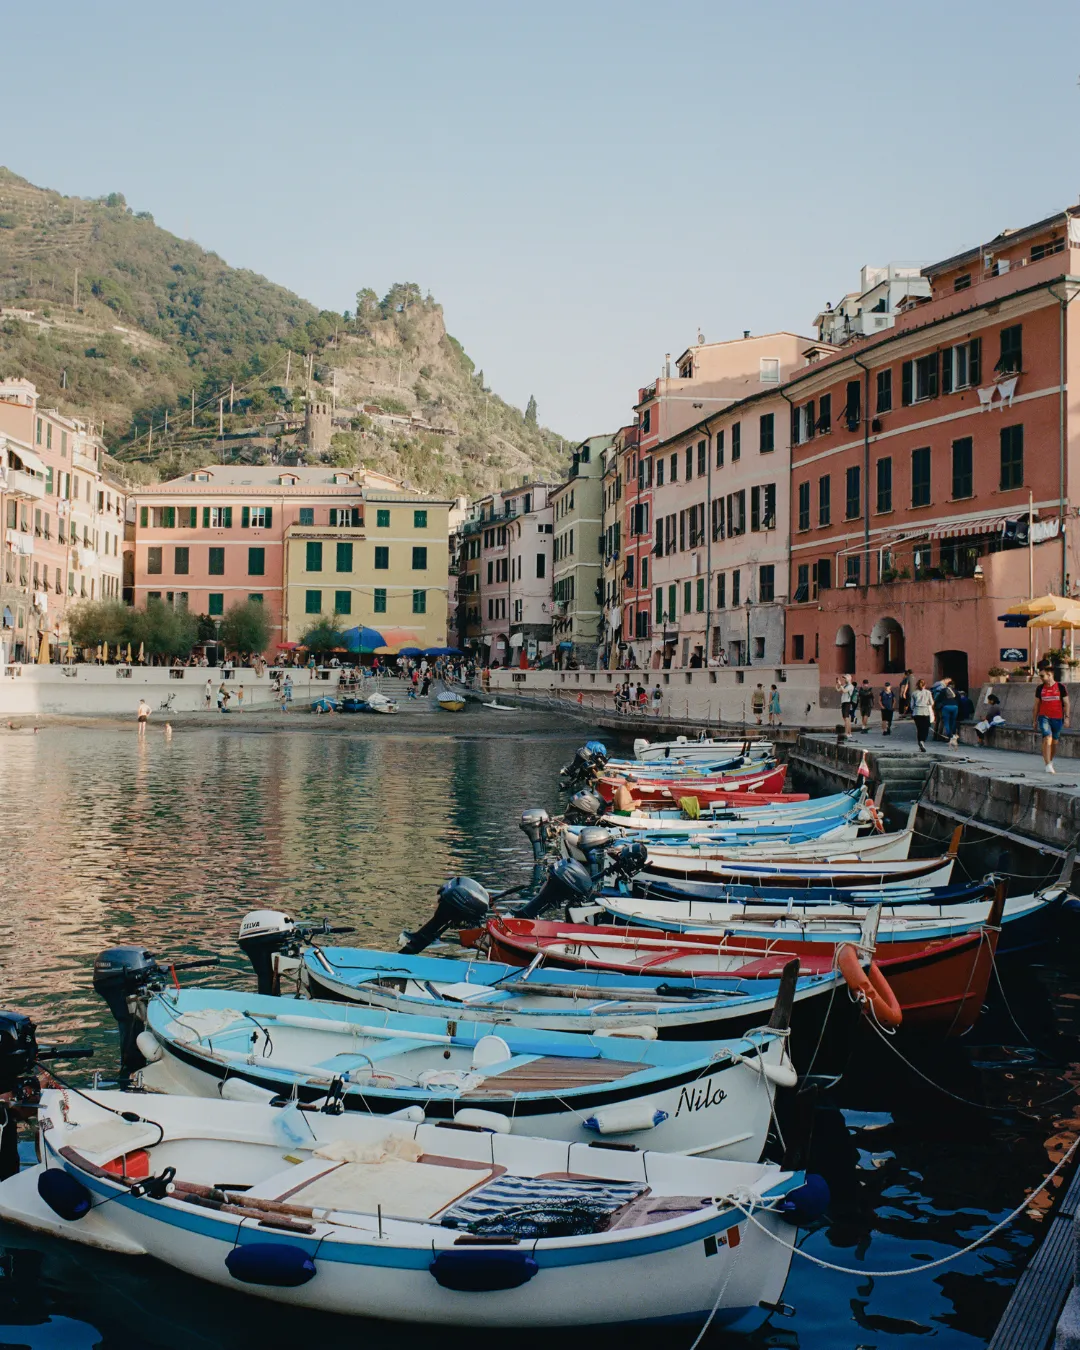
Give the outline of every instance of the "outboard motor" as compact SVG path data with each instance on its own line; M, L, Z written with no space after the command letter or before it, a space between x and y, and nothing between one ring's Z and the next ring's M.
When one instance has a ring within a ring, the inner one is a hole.
M589 825L578 833L578 848L585 856L590 872L595 882L602 876L604 868L604 852L612 845L615 837L609 829Z
M548 839L547 827L550 821L548 813L542 808L533 808L523 812L520 821L520 827L528 838L532 846L534 860L538 861L545 855Z
M585 825L594 824L602 818L603 812L603 804L599 796L590 791L583 790L576 793L571 798L564 814L564 818L568 824L580 824Z
M252 965L257 979L257 991L260 995L276 993L275 984L274 956L285 949L293 939L297 931L295 922L287 913L271 910L259 910L248 913L242 920L238 936L238 944Z
M608 763L609 755L606 745L600 741L593 740L586 743L584 748L593 756L594 764L597 769L601 769Z
M120 1040L121 1078L125 1079L146 1065L146 1060L136 1046L136 1039L145 1026L138 1009L138 998L154 976L163 973L151 953L143 947L119 946L101 952L95 960L93 970L93 986L95 991L107 1004L119 1028Z
M35 1023L21 1013L0 1011L0 1096L11 1094L16 1102L37 1104L38 1084L35 1071L38 1063L46 1060L84 1058L92 1056L92 1049L75 1047L42 1047L37 1044ZM0 1101L0 1182L19 1172L17 1121L8 1104Z
M646 844L636 840L622 839L611 845L607 851L610 871L620 880L628 881L645 866L648 855Z
M560 770L560 776L569 788L579 788L588 785L591 781L594 770L601 766L595 754L586 746L582 746L576 752L572 761Z
M515 917L530 919L540 917L546 913L590 901L593 891L593 880L588 869L580 863L573 860L564 859L556 863L551 869L543 886L536 896L517 912Z
M405 935L408 940L400 949L401 953L411 955L420 953L452 926L477 926L484 923L490 910L490 893L472 878L457 877L449 880L439 889L435 913L418 931Z

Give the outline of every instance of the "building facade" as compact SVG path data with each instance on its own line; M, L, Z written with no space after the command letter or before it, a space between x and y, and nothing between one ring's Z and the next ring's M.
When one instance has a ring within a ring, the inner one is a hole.
M906 308L882 336L852 343L808 366L783 389L792 406L791 599L787 613L788 661L818 663L824 685L840 673L875 676L911 669L919 677L951 676L962 689L985 680L988 670L1028 656L1028 633L1007 631L998 615L1029 593L1077 594L1077 518L1070 498L1080 478L1080 367L1080 309L1071 303L1080 289L1080 208L1073 208L923 269L930 296Z
M820 341L837 347L855 338L873 337L893 326L898 314L911 303L930 297L930 284L922 269L922 263L893 263L880 267L864 266L861 270L859 291L848 293L834 308L830 303L814 320Z
M623 435L627 428L622 428L614 437L611 445L601 452L602 471L601 476L601 531L603 542L602 566L600 583L602 592L601 603L599 665L614 669L619 663L620 648L622 644L622 588L623 502L622 453Z
M607 435L590 437L574 448L568 479L552 492L554 540L553 553L554 585L553 640L563 665L572 658L582 666L595 666L600 648L603 592L603 502L602 495L603 453L611 446L613 437Z

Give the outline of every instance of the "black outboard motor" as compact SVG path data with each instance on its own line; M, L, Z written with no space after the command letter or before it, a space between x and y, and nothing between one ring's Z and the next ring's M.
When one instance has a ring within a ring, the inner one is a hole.
M546 851L548 839L548 832L547 828L550 821L548 813L542 808L533 808L523 812L520 821L520 827L531 842L535 862L542 859Z
M146 1065L146 1060L136 1046L137 1037L145 1027L137 1008L138 997L153 977L164 973L148 950L135 946L119 946L101 952L95 960L93 970L93 988L105 1001L118 1025L120 1034L121 1076L122 1081Z
M575 753L573 760L560 770L560 777L566 786L572 789L586 786L591 782L594 771L602 767L604 762L587 746L582 746Z
M607 851L609 869L617 879L628 881L644 867L647 861L648 853L646 845L638 840L622 839L611 845Z
M605 828L596 826L587 826L578 833L577 847L584 855L594 883L601 878L605 865L605 851L613 844L615 837L611 831Z
M256 976L258 993L270 995L278 992L273 958L275 954L283 951L294 938L296 931L295 921L286 913L270 910L259 910L248 913L241 922L238 938L238 944L251 963Z
M583 790L576 793L571 797L564 815L565 823L586 825L594 824L602 818L604 808L601 800L597 794L587 790Z
M35 1073L37 1064L45 1060L87 1058L94 1052L89 1048L69 1047L42 1047L37 1044L35 1023L22 1013L0 1011L0 1096L11 1094L15 1101L31 1105L36 1104L39 1085ZM0 1102L0 1182L19 1172L17 1120L8 1103Z
M419 954L451 927L475 927L484 923L490 910L490 893L474 879L458 877L448 880L438 891L436 912L418 931L405 934L408 940L399 950L403 954Z
M546 913L573 905L586 903L591 899L593 891L593 880L587 868L577 861L564 859L559 861L552 867L542 888L534 898L516 912L515 917L528 919L540 917Z

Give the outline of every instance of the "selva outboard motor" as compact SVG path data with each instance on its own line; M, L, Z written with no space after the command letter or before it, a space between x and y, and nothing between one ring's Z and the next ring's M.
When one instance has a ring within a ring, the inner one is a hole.
M406 941L400 949L401 954L419 954L451 927L477 927L485 922L490 909L490 894L481 884L468 877L456 877L445 882L438 892L436 910L432 917L415 933L405 933Z
M582 746L576 751L573 759L560 770L560 776L568 787L575 788L585 786L590 782L593 772L602 766L595 753L586 746Z
M530 841L535 861L539 861L544 855L546 849L550 819L547 811L542 808L531 808L523 812L520 821L520 827Z
M137 1036L146 1028L137 1008L138 996L161 970L150 951L138 946L119 946L101 952L95 959L93 970L93 986L96 993L105 1001L118 1025L120 1036L121 1078L125 1079L146 1065L146 1061L136 1045Z
M583 825L594 824L602 818L603 810L603 803L598 795L588 790L581 790L574 794L569 801L564 816L566 824Z
M258 994L275 994L279 992L276 972L274 968L274 955L285 950L294 939L296 932L296 924L292 917L283 912L271 910L257 910L247 914L241 922L238 938L238 944L249 960L256 974Z
M645 867L648 857L647 846L638 840L621 839L610 846L607 851L609 869L620 879L629 880Z
M515 917L527 919L538 918L549 912L588 902L593 892L593 880L587 868L575 860L563 859L552 867L542 888L535 897L515 913Z

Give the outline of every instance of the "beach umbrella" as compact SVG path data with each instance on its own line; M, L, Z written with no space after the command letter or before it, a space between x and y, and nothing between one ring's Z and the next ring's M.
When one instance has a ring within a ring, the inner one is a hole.
M351 652L370 653L385 645L385 639L383 634L377 630L364 626L356 626L346 630L342 634L342 640L345 650Z
M443 647L431 647L423 652L424 657L457 656L465 654L455 647L441 646Z
M418 635L414 629L394 626L392 627L385 627L379 630L383 640L380 645L397 651L404 645L417 642Z
M1062 599L1060 608L1038 614L1029 620L1027 627L1031 629L1060 629L1063 635L1067 630L1070 635L1070 658L1074 653L1074 633L1080 626L1080 605Z
M138 661L141 665L145 660L145 654L144 643L140 641L138 653Z
M129 641L126 648L126 661L129 665L132 661L132 647Z
M1063 597L1048 594L1043 596L1021 602L1006 611L1009 615L1039 615L1059 608L1068 603Z
M37 663L40 665L49 665L51 660L50 654L49 637L48 633L44 632L41 635Z
M103 653L103 657L102 658L105 663L108 663L109 657L109 646L107 642L105 642L102 649Z
M422 656L424 652L419 647L411 646L401 648L398 654L404 657L411 658Z

